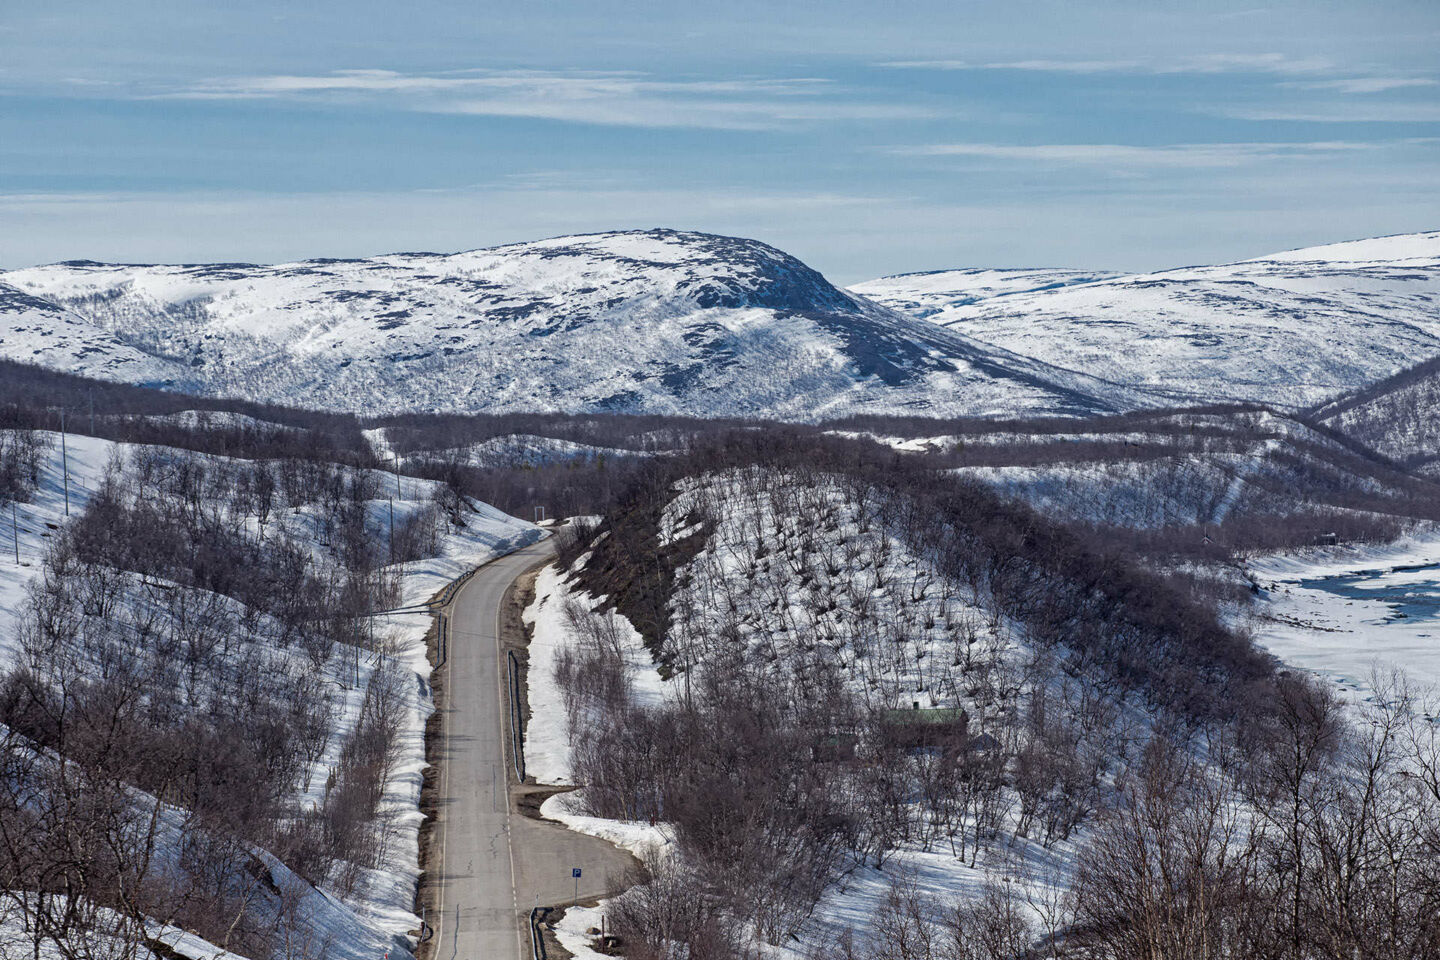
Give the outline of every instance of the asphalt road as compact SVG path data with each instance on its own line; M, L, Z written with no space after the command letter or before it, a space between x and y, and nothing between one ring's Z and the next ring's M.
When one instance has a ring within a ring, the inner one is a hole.
M437 915L433 924L439 960L495 960L531 957L526 917L532 907L570 903L578 892L571 868L582 868L578 891L581 900L615 892L630 857L606 842L512 812L505 732L507 724L498 619L506 591L516 578L553 552L549 540L499 559L480 569L458 593L451 606L442 750L444 765L440 779Z

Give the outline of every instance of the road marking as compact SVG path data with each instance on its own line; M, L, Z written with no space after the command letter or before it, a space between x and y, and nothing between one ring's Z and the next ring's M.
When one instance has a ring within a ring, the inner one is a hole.
M500 596L496 604L494 636L496 664L497 703L496 726L501 738L500 787L511 881L512 903L512 925L521 960L529 955L519 911L507 762L504 746L507 729L505 709L507 695L504 672L499 669L504 654L501 642L501 625L505 594L520 575L533 565L534 557L526 557L527 561L514 576L503 579L500 584ZM442 714L442 770L441 774L439 864L437 871L438 894L437 927L434 936L437 951L443 944L445 927L446 872L449 816L442 803L450 797L451 739L451 720L453 716L451 655L442 663L446 674L446 709ZM480 577L472 576L456 590L447 606L451 620L447 646L452 645L457 634L453 625L453 613L466 587ZM483 567L503 568L503 562L524 553L532 544L493 560ZM460 925L460 908L458 903L454 926L454 950L458 950L458 937ZM463 634L478 638L484 634Z
M504 610L505 595L515 580L506 583L496 607L494 638L496 651L497 711L497 719L501 740L501 751L502 785L505 819L505 829L507 849L509 855L513 914L520 958L526 955L524 937L520 935L518 897L516 881L508 776L507 760L505 751L507 691L501 666L503 651L501 643L501 616ZM518 705L512 705L510 709L516 709ZM517 749L516 745L512 744L512 749Z

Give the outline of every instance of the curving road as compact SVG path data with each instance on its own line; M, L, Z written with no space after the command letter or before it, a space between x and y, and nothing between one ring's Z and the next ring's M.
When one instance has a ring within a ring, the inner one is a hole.
M443 766L440 780L437 896L434 928L437 960L495 960L531 957L526 917L533 906L552 906L572 901L577 891L570 867L582 867L581 900L614 892L629 857L606 842L512 812L505 731L508 725L499 623L505 594L512 581L554 553L548 540L504 556L481 568L458 592L447 611L450 623L441 755Z

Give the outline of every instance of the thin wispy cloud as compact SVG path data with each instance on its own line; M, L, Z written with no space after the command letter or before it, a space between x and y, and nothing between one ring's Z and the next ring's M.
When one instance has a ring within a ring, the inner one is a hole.
M589 124L647 127L691 127L729 129L764 129L806 121L919 119L932 114L913 105L858 102L843 96L843 91L828 79L811 77L668 80L631 72L573 72L471 70L432 74L414 74L383 70L348 70L322 75L282 75L212 79L157 96L174 99L217 100L273 99L375 104L422 112L537 118Z
M1437 85L1437 80L1426 77L1362 76L1310 81L1291 81L1282 85L1293 89L1326 90L1352 94L1363 94L1378 93L1400 89L1433 87Z
M1432 227L1440 216L1440 142L1398 139L1440 134L1440 3L1366 0L1212 0L1204 6L1112 0L1088 4L973 4L877 4L870 0L833 0L818 20L793 4L647 5L551 0L490 17L448 0L423 17L402 3L251 0L244 18L222 4L187 4L183 13L90 3L85 17L56 17L47 4L12 4L0 27L0 106L6 130L0 173L0 261L88 255L99 230L110 237L102 258L266 258L392 248L442 249L619 226L665 223L783 239L824 268L860 277L877 270L876 249L890 251L894 271L965 262L1074 262L1131 269L1168 262L1201 261L1325 239ZM71 193L97 200L33 205L21 217L3 196Z
M1326 72L1335 68L1331 61L1317 57L1293 57L1280 53L1240 54L1233 53L1216 53L1168 58L1069 59L1030 59L1006 61L924 60L887 61L878 66L901 69L961 70L999 70L1080 74L1130 73L1155 75L1210 74L1248 74L1303 75Z
M1351 141L1201 143L1151 146L1119 144L1061 144L1011 145L988 143L945 143L890 148L892 153L921 157L954 157L1038 163L1065 166L1083 165L1116 168L1154 168L1161 169L1237 167L1257 162L1333 156L1379 149L1392 145L1436 142L1429 138L1410 138L1397 141L1361 142Z
M1332 123L1362 123L1427 124L1440 123L1440 102L1416 102L1400 103L1350 99L1302 106L1284 105L1248 107L1229 107L1207 110L1211 115L1233 120L1269 122Z

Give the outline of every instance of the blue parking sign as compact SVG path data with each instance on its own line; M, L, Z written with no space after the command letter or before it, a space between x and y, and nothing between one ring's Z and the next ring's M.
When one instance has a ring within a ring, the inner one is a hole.
M581 868L575 867L577 868L572 868L572 877L577 879L582 877L582 873Z

